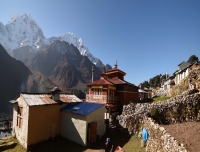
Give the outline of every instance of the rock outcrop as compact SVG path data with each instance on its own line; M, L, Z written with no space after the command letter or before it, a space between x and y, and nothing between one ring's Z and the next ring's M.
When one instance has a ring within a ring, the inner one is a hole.
M191 89L194 88L199 90L200 92L200 63L199 63L195 65L193 65L191 72L190 72L188 77L190 78L188 78L189 84Z

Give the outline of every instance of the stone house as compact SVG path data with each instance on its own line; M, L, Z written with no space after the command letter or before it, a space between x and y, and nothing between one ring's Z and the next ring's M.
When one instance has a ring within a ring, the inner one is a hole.
M81 102L81 100L74 95L70 95L60 94L61 91L56 87L55 88L51 90L51 94L34 94L20 93L20 95L15 99L17 100L12 100L11 103L13 103L13 129L12 131L20 143L23 147L28 148L33 145L40 142L56 136L60 134L61 124L61 114L60 110L62 107L67 105L68 103Z

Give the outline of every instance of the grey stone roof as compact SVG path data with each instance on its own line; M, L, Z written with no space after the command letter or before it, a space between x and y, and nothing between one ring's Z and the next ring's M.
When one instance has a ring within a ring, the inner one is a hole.
M179 67L180 72L181 71L185 69L191 65L190 63L184 61L178 65Z

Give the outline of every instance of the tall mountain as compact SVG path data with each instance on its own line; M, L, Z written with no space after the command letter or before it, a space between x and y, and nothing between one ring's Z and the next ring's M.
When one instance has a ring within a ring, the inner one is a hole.
M22 62L15 59L10 56L6 51L0 43L0 98L1 96L0 105L0 113L4 112L5 113L11 113L12 111L12 105L7 101L12 100L21 92L47 92L52 88L55 86L50 80L47 76L45 76L40 73L31 70L22 63Z
M32 17L28 14L20 15L21 14L17 14L11 18L5 26L0 21L0 42L5 48L8 52L9 52L15 49L19 48L23 46L32 46L35 48L36 48L41 45L42 45L42 43L45 38L42 31Z
M25 49L23 47L31 46L31 49L27 49L27 51L31 52L28 57L33 57L35 53L45 45L51 45L55 40L65 41L73 45L78 48L79 51L82 56L87 56L90 60L92 62L97 66L100 67L104 67L104 65L101 61L101 60L93 56L90 52L86 45L84 45L82 39L77 39L73 33L67 33L63 35L56 37L45 38L41 29L36 22L30 15L31 14L25 14L23 15L17 14L10 19L6 25L4 25L0 21L0 42L5 48L8 52L12 52L14 49L14 53L12 53L12 56L18 59L19 56L23 56L21 58L25 59L26 58L26 54L22 55L22 53L21 49Z
M92 69L93 63L89 60L87 56L82 56L79 51L73 44L69 44L68 42L64 41L56 40L51 45L41 48L43 49L38 50L37 54L30 60L25 64L29 67L29 68L40 72L46 75L57 85L62 89L69 88L73 88L80 89L85 92L87 88L85 84L91 81L92 73ZM101 69L95 66L94 65L95 70L94 79L98 79L101 72Z

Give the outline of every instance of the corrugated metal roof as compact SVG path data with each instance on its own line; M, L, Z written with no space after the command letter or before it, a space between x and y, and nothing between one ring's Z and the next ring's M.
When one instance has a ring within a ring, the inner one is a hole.
M64 103L77 102L81 102L81 100L77 97L74 95L68 95L60 94L60 100L58 102L51 99L51 94L21 94L21 95L27 103L30 106L41 105L56 104L64 102Z
M95 110L102 106L104 106L104 104L91 103L87 102L82 102L80 103L74 104L70 104L66 106L61 109L63 111L68 111L74 113L83 115L87 115L94 111Z

